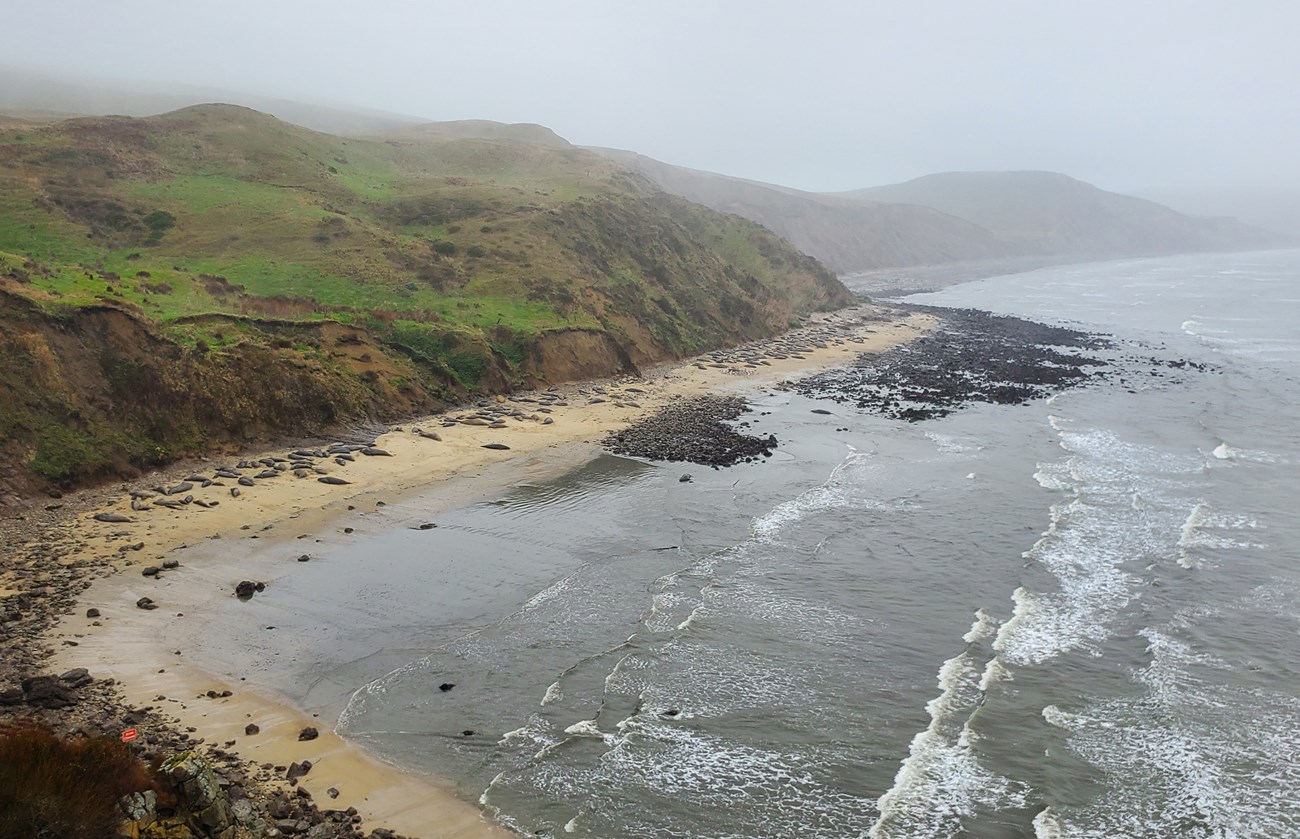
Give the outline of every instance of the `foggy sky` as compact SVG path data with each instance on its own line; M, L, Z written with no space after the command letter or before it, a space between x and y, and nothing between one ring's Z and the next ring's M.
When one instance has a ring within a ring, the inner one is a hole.
M575 143L633 149L667 162L813 190L852 189L948 170L1037 169L1060 171L1116 190L1165 185L1300 185L1300 48L1300 4L1287 0L1200 0L848 1L679 0L472 0L417 2L386 0L206 0L200 3L147 0L4 0L5 65L97 79L202 85L327 104L349 104L433 119L479 118L545 124Z

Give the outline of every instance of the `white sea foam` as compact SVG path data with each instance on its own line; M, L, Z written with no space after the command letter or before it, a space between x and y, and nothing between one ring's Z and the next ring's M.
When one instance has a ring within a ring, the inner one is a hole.
M560 680L558 679L549 685L542 699L539 704L542 706L550 705L563 699L563 692L561 688Z
M1033 820L1033 824L1036 839L1066 839L1066 835L1063 831L1062 826L1049 806L1038 813Z
M564 733L576 736L594 737L603 739L606 736L592 720L583 720L569 726L564 729Z
M1243 449L1232 446L1225 442L1221 442L1210 454L1216 459L1223 461L1241 461L1268 464L1281 464L1286 465L1290 463L1287 459L1269 451Z
M957 835L962 819L971 816L977 808L1023 807L1026 790L1020 785L985 769L973 749L972 720L985 696L983 685L988 682L990 661L985 643L996 634L997 622L981 609L964 639L968 648L942 665L938 677L939 695L925 706L931 718L930 725L914 737L892 785L878 800L879 816L867 834L873 839L908 839Z
M1141 592L1141 581L1128 565L1144 558L1149 566L1177 552L1178 536L1186 518L1172 494L1200 475L1200 460L1124 441L1107 429L1089 429L1052 415L1049 421L1067 455L1062 462L1038 465L1035 475L1040 485L1063 493L1069 499L1050 506L1048 527L1025 556L1056 577L1056 591L1033 592L1022 586L1013 593L1014 614L1000 629L993 645L1006 663L1023 666L1037 664L1070 650L1095 647L1109 637L1111 621Z
M1199 638L1206 630L1198 621L1232 622L1232 611L1253 602L1246 598L1224 610L1204 609L1183 615L1172 627L1144 629L1150 663L1135 673L1135 682L1145 688L1144 695L1104 698L1071 715L1051 705L1042 712L1048 722L1069 732L1070 749L1105 773L1109 781L1097 800L1053 812L1061 835L1090 839L1119 836L1146 839L1181 836L1257 839L1300 835L1300 807L1295 807L1300 771L1293 756L1300 752L1300 698L1232 685L1231 665L1199 650L1197 643L1173 633L1190 630Z
M1203 567L1206 557L1213 551L1238 551L1266 547L1261 542L1229 535L1239 531L1258 528L1258 523L1253 517L1219 512L1205 503L1197 503L1188 515L1180 530L1176 558L1180 565L1189 569Z
M787 526L801 520L811 513L841 507L850 502L852 489L862 483L861 471L870 467L872 454L868 452L853 452L833 470L827 480L820 486L808 490L791 500L779 505L767 514L756 519L751 526L751 535L755 541L765 543L775 541Z
M559 597L571 588L572 582L572 574L561 579L534 595L525 602L520 609L521 612L529 611Z
M953 436L932 431L925 431L924 436L935 444L937 450L943 453L959 454L969 452L978 451L983 447L970 440L963 441Z

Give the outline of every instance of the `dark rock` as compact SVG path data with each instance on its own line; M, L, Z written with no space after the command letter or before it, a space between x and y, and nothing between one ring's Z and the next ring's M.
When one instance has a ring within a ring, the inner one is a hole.
M238 583L235 588L235 592L238 598L245 600L250 599L256 592L265 590L265 583L257 582L247 580L243 580Z
M896 419L917 421L944 416L970 403L1021 404L1105 374L1108 363L1079 351L1107 349L1112 344L1101 336L980 311L900 305L901 311L925 313L941 321L941 327L881 354L860 356L853 365L820 373L783 387L813 398L828 399Z
M77 698L71 687L63 684L53 676L38 676L22 680L23 701L30 707L53 710L68 707L77 703Z
M68 683L75 688L83 686L92 682L93 680L86 668L75 668L65 672L59 676L60 681Z
M685 461L716 467L730 466L771 452L778 445L774 436L762 437L745 434L726 424L738 418L749 409L744 400L734 396L706 395L673 403L605 438L604 447L617 454L666 461Z
M158 608L152 599L148 597L143 597L136 601L137 607L144 610L152 610Z
M245 726L245 734L248 736L252 736L260 733L260 727L254 723L250 723Z
M307 554L303 554L298 557L297 562L306 562L310 561L311 557Z
M291 764L286 773L286 779L291 782L308 774L311 769L313 764L308 760L305 760Z
M96 608L89 608L86 612L86 618L97 618L101 616L100 610Z
M439 685L439 690L442 692L447 692L451 690L455 687L455 683L443 683Z
M335 799L339 797L339 791L336 787L331 787L327 789L326 793L331 799Z
M298 741L310 741L315 739L320 735L317 729L313 727L305 727L300 732L298 736Z
M177 568L180 564L178 560L174 559L169 559L162 562L162 568L166 570L171 570Z
M162 569L157 566L147 566L141 570L142 575L146 577L156 577Z
M683 483L689 482L693 482L693 477L689 474L683 474L678 480Z

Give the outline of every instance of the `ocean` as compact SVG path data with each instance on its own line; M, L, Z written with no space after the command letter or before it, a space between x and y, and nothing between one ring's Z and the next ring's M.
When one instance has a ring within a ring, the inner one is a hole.
M772 387L750 393L754 429L781 441L770 460L718 470L603 455L566 474L439 514L437 538L403 529L356 542L349 550L384 558L349 582L363 626L317 639L336 659L314 677L345 692L337 730L392 760L450 778L494 818L526 835L592 837L1044 838L1300 837L1300 462L1300 250L1148 259L1057 267L972 282L908 299L928 306L977 308L1110 335L1112 375L1020 405L973 404L940 418L908 423ZM1143 359L1168 361L1157 376Z

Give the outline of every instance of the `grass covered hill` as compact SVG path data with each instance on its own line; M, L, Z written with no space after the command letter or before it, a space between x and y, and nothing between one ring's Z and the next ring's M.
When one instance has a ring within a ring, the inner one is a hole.
M828 270L758 225L666 195L616 163L560 143L465 137L466 131L429 131L366 139L323 135L239 106L204 105L149 118L95 117L45 123L0 124L0 485L63 484L123 473L259 434L304 433L353 418L397 416L482 392L613 372L781 331L806 312L845 305L850 295Z

